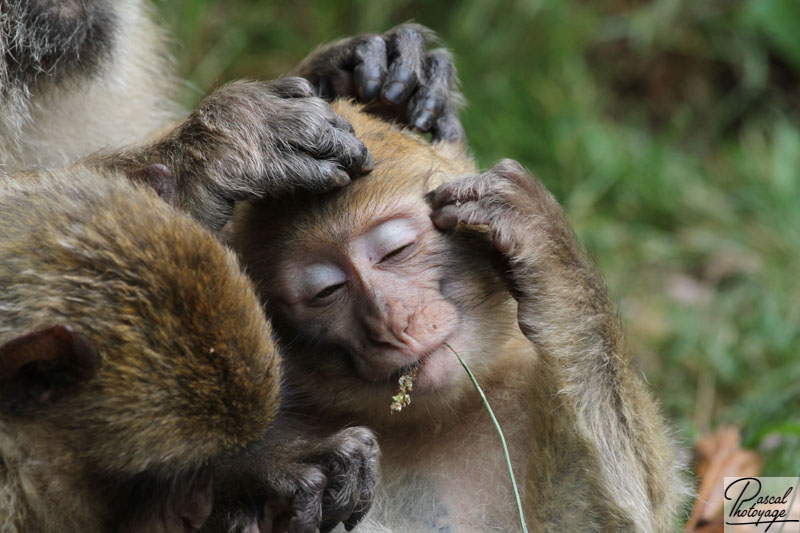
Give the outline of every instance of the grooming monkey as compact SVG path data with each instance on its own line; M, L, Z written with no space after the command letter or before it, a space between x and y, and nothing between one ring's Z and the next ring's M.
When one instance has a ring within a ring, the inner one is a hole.
M459 143L442 142L431 145L341 102L333 108L351 123L374 157L374 171L345 188L323 195L297 195L292 202L256 201L242 205L234 218L234 243L255 283L281 341L285 372L294 396L291 416L316 427L321 434L356 423L376 429L382 450L382 482L371 513L358 530L370 532L453 533L520 530L500 443L477 394L448 344L464 358L482 385L507 437L529 530L550 532L595 531L655 532L673 530L683 492L674 449L655 404L626 357L619 323L602 279L579 246L560 206L541 184L509 160L479 175ZM391 396L397 391L398 376L417 370L411 402L399 415L390 413Z
M296 73L313 78L315 87L296 79L234 84L212 93L186 120L179 120L183 113L174 102L175 80L161 30L154 24L144 0L0 0L0 169L8 173L43 168L60 168L92 155L90 165L128 171L161 163L174 175L176 203L213 229L219 229L231 214L233 202L256 195L277 195L298 188L315 191L341 186L370 168L369 152L351 133L351 127L314 94L351 96L370 103L377 113L394 114L401 122L449 139L462 135L455 108L460 99L451 62L445 52L425 50L432 33L414 24L400 26L384 34L353 37L317 50L305 60Z
M65 171L0 177L0 369L0 533L75 531L197 532L210 514L215 498L221 500L208 531L259 531L282 511L290 531L315 530L320 521L353 523L366 510L376 479L377 449L368 430L352 428L323 440L285 443L266 431L278 408L279 365L269 328L251 285L231 252L223 248L214 236L140 186L131 185L126 177L77 167ZM244 480L252 493L246 502L235 497Z

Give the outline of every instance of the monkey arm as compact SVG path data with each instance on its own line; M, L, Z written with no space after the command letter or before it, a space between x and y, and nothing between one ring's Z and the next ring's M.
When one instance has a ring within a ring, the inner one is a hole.
M379 450L372 432L364 428L348 428L323 439L307 439L273 426L264 440L223 461L215 471L215 502L212 516L203 531L213 532L218 531L316 532L327 533L342 522L349 532L365 516L371 504L378 477Z
M601 516L602 531L668 531L681 498L675 460L655 405L626 359L618 316L610 302L604 281L581 249L560 206L544 186L514 161L506 160L485 173L444 184L427 197L434 210L432 220L439 229L450 229L459 224L486 225L495 248L508 259L511 291L518 303L518 322L523 333L534 344L540 359L536 370L541 402L549 402L564 425L555 428L549 449L572 446L577 452L560 456L586 457L579 468L587 469L584 484L590 484L588 510ZM543 478L564 474L556 471Z
M205 99L184 122L150 145L112 153L98 154L87 161L87 165L123 171L135 180L144 181L155 188L165 199L182 208L214 231L221 229L233 213L234 202L257 197L282 195L298 190L321 192L350 183L350 179L372 170L372 158L367 149L354 135L350 125L332 111L324 101L311 96L312 90L308 82L299 78L285 78L269 82L235 82L220 89Z
M451 56L445 49L426 50L426 43L437 42L435 33L419 24L402 24L383 34L364 34L321 46L310 54L295 70L295 74L306 78L313 84L317 94L328 100L339 98L353 98L366 104L366 110L391 120L395 120L424 132L431 132L433 140L458 141L466 137L458 117L458 109L464 102L458 87L458 80Z

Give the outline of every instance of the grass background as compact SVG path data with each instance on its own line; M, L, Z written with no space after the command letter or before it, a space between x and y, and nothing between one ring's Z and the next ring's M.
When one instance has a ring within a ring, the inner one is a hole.
M514 157L536 173L561 200L579 236L596 258L627 323L630 348L688 448L698 435L730 422L743 428L744 444L766 457L765 475L800 476L800 129L800 3L795 0L466 0L370 1L298 0L290 3L240 0L156 1L165 25L172 29L182 71L188 81L183 98L191 106L217 84L233 78L274 78L290 70L317 44L360 32L381 31L411 19L435 29L454 53L468 103L462 118L478 161L488 167L501 157Z

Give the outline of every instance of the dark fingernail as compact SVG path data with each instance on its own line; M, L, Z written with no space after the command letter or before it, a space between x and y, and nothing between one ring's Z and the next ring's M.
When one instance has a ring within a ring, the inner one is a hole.
M361 98L364 100L373 100L378 97L381 86L380 80L372 78L366 80L363 86Z
M344 526L346 531L350 531L356 527L356 526L361 520L364 516L364 513L360 512L355 512L344 522Z
M344 170L338 169L334 175L334 185L341 187L347 184L351 181L349 175Z
M458 216L454 213L452 209L444 209L440 210L437 210L431 213L430 217L434 225L441 230L449 230L456 226L458 222Z
M362 166L362 170L364 173L368 173L374 169L374 160L373 156L371 152L369 152Z
M394 81L388 85L385 89L383 93L383 97L387 102L395 104L399 104L404 98L407 87L403 82L398 81Z
M422 131L428 131L432 124L433 119L433 115L431 111L427 109L423 109L418 115L413 125L418 129Z

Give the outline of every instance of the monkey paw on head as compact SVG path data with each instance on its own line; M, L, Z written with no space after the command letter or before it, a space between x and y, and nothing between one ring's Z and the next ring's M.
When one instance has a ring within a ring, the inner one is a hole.
M458 109L463 103L463 98L459 91L456 73L450 54L444 49L427 50L426 44L438 42L435 33L421 25L408 23L400 25L383 34L366 34L341 40L321 47L310 54L296 70L296 74L310 80L319 95L328 100L339 98L353 98L367 105L366 110L388 119L392 119L423 132L431 132L433 140L457 141L466 138L458 117Z
M379 450L373 433L365 428L355 427L342 430L326 438L272 438L270 443L262 443L230 459L215 474L215 509L205 531L231 530L266 533L314 533L319 528L320 533L328 533L341 522L347 531L352 530L364 517L371 506L378 477Z
M174 203L213 230L221 229L233 213L234 202L263 196L278 197L296 191L322 192L348 184L351 178L367 173L372 169L372 157L364 144L355 137L349 123L335 114L323 100L312 96L312 87L305 79L293 77L266 82L244 81L231 83L210 95L174 130L153 144L121 153L103 155L94 163L125 171L160 189L166 181L168 190L174 187Z

